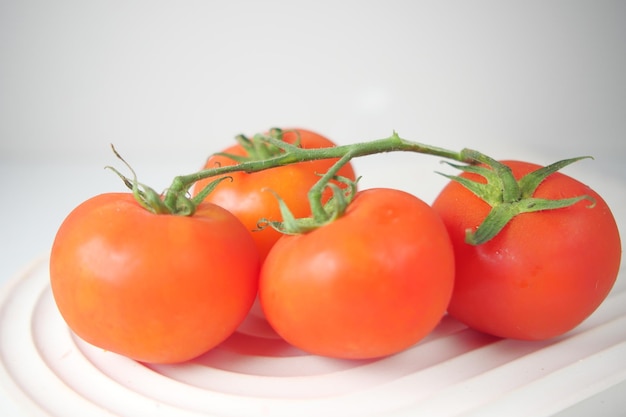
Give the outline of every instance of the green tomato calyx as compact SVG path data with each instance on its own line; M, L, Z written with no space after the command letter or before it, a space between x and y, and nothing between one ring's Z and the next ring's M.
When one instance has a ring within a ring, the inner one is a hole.
M116 169L110 166L104 167L111 170L121 178L124 183L131 191L136 201L144 208L154 214L170 214L186 216L190 216L195 213L196 208L211 191L223 180L233 178L226 176L217 178L210 183L197 195L193 198L188 197L188 192L176 192L173 196L171 191L169 199L164 199L162 194L157 193L154 189L142 183L138 182L137 176L134 170L130 165L117 151L113 145L111 145L112 150L116 157L128 168L132 175L132 178L128 178Z
M464 177L438 173L449 179L459 183L491 206L491 210L480 225L475 229L467 229L466 234L466 243L473 245L480 245L492 239L516 216L520 214L569 207L583 200L591 201L590 207L595 206L595 201L591 196L585 195L570 198L556 199L546 199L534 197L534 193L540 184L549 176L563 168L577 161L592 157L586 156L562 160L536 170L527 174L518 180L514 177L510 167L483 154L472 150L464 150L478 165L459 165L446 162L445 163L464 172L476 174L484 178L486 183L478 182Z
M342 216L353 199L357 191L357 185L359 178L355 181L337 174L340 169L352 159L352 152L348 152L333 165L307 193L312 215L305 218L295 218L283 200L275 194L278 200L282 218L280 222L263 219L259 220L259 228L270 226L284 234L303 234L328 224ZM332 196L327 202L323 202L323 191L328 188L332 190ZM337 183L345 185L345 187L341 187Z
M246 155L237 155L225 152L219 152L214 154L226 157L233 160L238 163L267 160L282 154L294 147L300 148L300 134L297 130L293 131L296 135L296 141L292 144L285 142L283 137L286 130L278 128L271 128L267 134L259 133L250 138L242 134L235 137L236 142L245 150Z
M281 211L282 221L273 221L266 219L261 219L258 224L259 230L269 226L282 233L290 235L303 234L311 231L323 226L331 223L343 215L357 192L357 182L341 176L333 176L334 180L347 185L345 189L334 183L326 183L324 186L332 190L332 196L326 203L319 205L316 209L316 204L311 204L313 213L310 217L300 218L296 218L282 198L272 190L266 190L273 193L277 199ZM309 194L310 199L319 198L314 192Z

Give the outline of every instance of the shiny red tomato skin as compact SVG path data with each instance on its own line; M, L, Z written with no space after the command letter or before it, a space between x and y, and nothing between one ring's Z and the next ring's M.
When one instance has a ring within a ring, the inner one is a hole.
M272 190L282 198L296 218L305 217L311 215L308 193L310 189L330 168L337 160L333 158L287 165L253 173L237 172L229 174L233 181L223 181L213 190L205 200L225 208L235 214L251 232L263 260L273 245L282 235L269 226L259 231L258 222L263 218L275 221L282 219L277 198L270 190ZM292 144L297 140L296 130L299 134L301 147L307 149L332 147L336 144L320 134L304 129L285 129L283 140ZM212 155L206 162L203 168L213 168L219 166L229 166L237 163L233 160L222 155ZM338 174L352 180L356 179L352 164L348 163L339 170ZM242 145L233 145L222 152L241 156L248 156ZM201 180L196 183L193 189L194 196L211 181ZM324 194L324 202L332 195L329 188Z
M474 329L500 337L528 340L545 340L561 335L573 329L593 313L609 293L617 277L621 258L621 241L615 220L605 201L593 189L566 175L558 172L545 179L536 190L534 197L556 199L587 195L595 198L596 206L590 209L587 199L567 208L522 214L514 218L494 239L476 247L465 243L465 230L477 227L487 215L490 206L456 182L450 182L433 202L433 206L445 223L455 249L456 274L455 287L448 311L451 315ZM518 178L540 167L538 165L517 161L504 161ZM482 180L477 175L462 173L464 177Z
M228 337L244 319L256 296L260 263L257 250L248 232L235 217L224 209L208 203L201 204L193 216L155 215L142 208L129 193L107 193L87 200L70 213L59 228L52 247L50 262L50 276L52 291L60 313L74 333L91 344L139 361L155 363L174 363L189 360L207 351Z
M442 222L427 204L405 192L387 189L370 189L358 193L344 215L334 222L306 234L282 237L271 250L262 268L259 291L261 305L269 323L289 343L309 353L348 359L367 359L394 354L418 342L436 326L445 312L453 286L454 268L452 247Z

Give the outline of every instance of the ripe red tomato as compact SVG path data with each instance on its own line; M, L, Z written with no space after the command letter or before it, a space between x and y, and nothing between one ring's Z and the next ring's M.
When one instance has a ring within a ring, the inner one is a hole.
M251 232L263 260L273 245L282 235L270 226L258 231L258 222L263 218L274 221L282 221L278 202L271 189L283 199L296 218L308 217L311 213L307 195L308 191L337 160L328 159L298 163L253 173L237 172L231 173L232 181L222 181L204 200L221 206L234 213ZM299 136L301 148L323 148L335 146L333 142L322 135L303 129L284 130L283 137L284 142L293 144ZM213 155L206 161L204 168L234 165L236 161L221 155ZM339 170L338 175L355 180L355 174L352 166L349 162ZM247 156L246 150L240 145L235 145L223 151L226 153L241 156ZM213 179L197 181L193 189L194 196ZM331 197L332 191L327 189L323 197L324 202Z
M589 187L568 176L557 172L547 177L536 190L534 197L550 199L562 199L586 194L594 198L597 204L591 209L589 201L583 200L570 207L522 214L517 216L492 240L477 246L465 244L465 230L477 227L488 213L490 206L455 181L450 182L435 200L433 206L445 223L455 249L456 274L455 287L448 311L451 315L473 328L496 336L529 340L548 339L562 334L574 328L590 315L607 296L617 277L621 256L621 243L615 219L605 201ZM504 161L517 179L540 167L533 164L516 161ZM483 177L463 172L462 176L484 182Z
M453 250L443 223L428 205L410 194L393 189L368 189L357 194L343 216L331 223L305 234L284 236L274 245L262 267L259 288L259 298L268 322L289 343L309 353L341 358L361 359L379 357L399 352L420 340L436 326L445 312L452 290L454 274Z
M130 193L108 193L87 200L70 213L59 228L52 247L50 263L50 277L53 294L59 310L68 325L79 337L96 346L140 361L156 363L182 362L204 353L228 337L243 320L255 300L260 265L258 253L248 231L231 213L213 204L201 203L193 216L153 214L141 207Z

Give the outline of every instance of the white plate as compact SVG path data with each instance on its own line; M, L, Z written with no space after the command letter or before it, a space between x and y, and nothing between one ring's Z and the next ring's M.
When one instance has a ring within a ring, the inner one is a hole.
M56 309L49 285L48 262L45 258L36 261L6 287L0 299L0 377L6 390L30 415L46 417L57 416L149 416L153 417L222 416L414 416L426 411L429 416L548 416L626 380L626 291L616 287L605 302L588 320L568 334L548 342L524 342L496 339L471 330L450 318L444 318L433 334L412 348L392 357L370 361L344 361L312 356L290 347L271 330L254 309L249 318L232 337L214 350L185 365L147 366L89 345L72 334Z

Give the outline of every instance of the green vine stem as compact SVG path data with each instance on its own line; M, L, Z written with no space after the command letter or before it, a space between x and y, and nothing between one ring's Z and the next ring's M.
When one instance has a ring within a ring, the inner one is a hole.
M279 195L275 195L278 201L281 213L282 221L272 221L265 219L259 220L259 228L261 229L266 226L270 226L284 234L302 234L330 223L342 215L345 211L355 195L357 190L357 181L352 181L351 179L336 175L340 168L346 164L351 160L351 154L346 154L331 167L309 191L308 198L312 215L306 218L295 218L288 207ZM328 186L332 192L332 198L325 203L322 203L322 196L323 192ZM346 190L341 188L330 180L335 180L346 185Z
M326 148L305 149L282 141L274 137L258 135L254 137L280 148L283 152L275 156L266 159L245 161L235 165L224 166L202 170L191 174L176 177L165 194L164 199L165 205L175 207L175 200L181 195L187 193L194 183L202 179L214 177L237 171L242 171L250 173L286 165L301 162L324 159L331 159L342 158L348 155L350 159L363 156L398 151L422 153L466 163L476 163L473 152L466 150L458 152L406 140L394 132L392 136L384 139Z
M267 222L273 227L284 233L302 233L328 223L342 215L356 190L355 184L335 175L340 167L357 157L390 152L411 152L431 155L466 164L462 165L448 164L456 168L483 176L488 183L481 183L457 176L443 175L460 183L493 207L486 219L476 230L468 231L466 241L473 245L482 244L494 237L516 215L533 211L558 209L572 205L584 199L592 200L586 195L567 199L555 200L534 199L533 194L538 185L549 175L570 164L586 157L574 158L556 162L527 175L519 180L515 179L509 167L482 153L466 148L458 152L403 139L395 131L390 137L371 141L326 148L305 148L282 141L281 129L272 129L268 135L259 134L250 139L240 135L237 141L252 152L256 152L256 157L237 159L237 164L206 169L190 174L175 177L171 185L162 196L143 184L138 183L134 172L114 149L116 156L124 162L134 175L130 180L114 170L120 176L142 206L156 214L194 215L195 209L219 182L230 179L227 174L238 171L250 173L296 163L324 159L338 159L331 169L323 175L308 194L313 216L307 219L294 219L282 200L277 196L283 215L283 223ZM189 191L196 182L208 178L215 178L212 182L191 199ZM333 199L322 205L321 194L327 186L333 190ZM347 192L330 182L333 178L348 185Z

